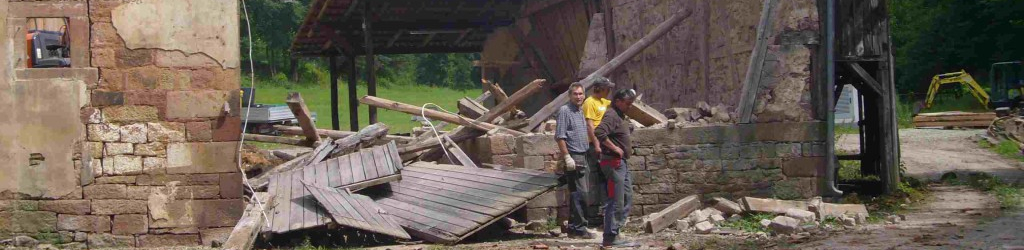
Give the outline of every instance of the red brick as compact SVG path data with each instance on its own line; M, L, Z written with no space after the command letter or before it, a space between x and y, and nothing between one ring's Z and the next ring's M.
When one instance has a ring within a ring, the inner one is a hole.
M143 214L127 214L123 215L115 215L113 219L113 224L112 233L119 235L144 234L148 233L148 216Z
M124 93L120 92L106 91L98 90L94 90L91 94L91 105L95 107L109 106L118 105L123 105L125 101Z
M182 235L166 234L164 235L142 235L138 237L138 247L160 247L183 246L192 246L200 244L199 236L195 234Z
M241 130L242 122L240 118L241 117L223 116L216 121L214 130L213 131L213 141L236 141L240 140L241 135L242 131Z
M99 215L136 214L146 214L148 210L146 201L134 200L92 200L92 214Z
M226 174L220 174L220 196L227 199L234 198L238 198L242 197L244 189L242 181L242 177L241 173L228 173Z
M186 129L188 141L202 142L209 141L213 140L213 134L212 123L208 121L202 121L200 122L190 122L186 124Z

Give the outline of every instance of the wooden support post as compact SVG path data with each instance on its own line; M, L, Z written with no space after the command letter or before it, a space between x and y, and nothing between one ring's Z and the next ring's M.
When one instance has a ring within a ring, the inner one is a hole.
M385 138L388 133L389 129L385 124L379 123L375 123L367 126L356 133L334 141L335 146L330 153L331 158L354 152L367 145L371 145L375 142Z
M466 153L460 149L457 145L457 143L452 140L449 136L445 135L446 136L442 136L444 140L448 145L447 147L449 152L456 158L452 160L459 161L455 164L457 164L468 167L479 168Z
M369 3L365 3L363 7L363 32L365 40L364 44L365 50L365 55L367 71L367 94L370 96L376 96L376 73L375 56L373 51L372 22L371 20L372 16L371 8ZM376 107L371 106L368 110L369 116L369 124L378 123Z
M273 143L290 145L303 146L309 147L311 145L306 143L308 142L304 139L293 137L273 136L265 135L251 134L245 133L247 134L243 134L243 138L247 141L251 141Z
M649 215L643 220L644 224L644 228L647 233L655 233L673 224L679 219L700 208L701 203L697 195L690 195L678 201L661 211Z
M349 71L348 84L349 109L350 127L350 131L359 131L358 112L357 82L358 77L358 73L354 58L352 60L348 60Z
M611 60L586 78L579 82L586 88L589 88L598 77L602 77L617 69L636 55L662 37L680 22L690 15L692 11L687 10L683 13L676 13L660 24L653 30L620 54ZM536 129L557 111L559 107L567 103L570 99L565 91L538 111L530 118L530 124L524 129L531 130Z
M316 130L315 124L310 116L310 112L303 100L301 96L298 92L291 92L288 96L286 102L292 112L298 121L304 132L306 139L306 144L311 146L315 142L319 141L319 136Z
M430 118L458 124L485 132L497 129L504 131L516 136L520 136L526 134L521 132L502 128L493 124L474 120L469 118L457 115L429 109L424 109L422 113L426 116ZM401 112L414 115L419 115L421 114L421 108L416 106L371 96L365 96L360 99L361 103L373 106Z
M603 12L603 20L604 29L606 40L606 44L607 60L613 59L616 54L616 48L613 23L614 19L611 1L614 0L601 0L602 4Z
M760 22L757 28L756 34L755 47L751 55L743 86L742 86L740 102L737 107L737 112L739 115L739 123L750 123L755 103L765 57L767 52L768 38L768 34L771 30L771 14L773 7L777 2L773 0L766 0L762 9Z
M884 95L883 94L881 84L877 81L861 66L856 62L849 62L848 65L862 80L863 83L872 91L880 96Z
M340 127L339 108L338 83L338 79L340 76L338 70L338 60L337 56L331 56L329 59L329 71L331 79L331 90L330 95L331 115L332 129L337 131Z
M253 199L260 202L250 202L246 207L241 218L231 232L227 239L221 247L221 249L230 250L246 250L251 249L258 235L267 224L265 215L270 216L274 204L268 204L273 201L274 196L264 192L258 192L254 194Z
M542 57L536 52L535 48L528 43L527 37L519 27L512 26L508 28L509 33L511 34L514 41L520 49L520 51L527 60L532 68L539 71L540 74L550 81L556 81L554 75Z

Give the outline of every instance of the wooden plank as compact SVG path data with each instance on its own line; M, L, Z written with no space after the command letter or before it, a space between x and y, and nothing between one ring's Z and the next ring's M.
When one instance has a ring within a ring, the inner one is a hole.
M319 141L319 135L311 117L310 118L311 113L298 92L290 92L286 100L286 103L298 121L303 130L306 140L307 145L313 145L314 142Z
M453 178L474 181L485 184L512 188L526 192L533 192L543 187L537 185L501 179L491 178L485 178L480 176L447 171L423 168L407 168L406 171L412 172L416 172L435 175L447 178Z
M347 131L333 130L323 129L317 129L317 132L322 136L326 136L332 139L339 139L347 137L352 135L357 134L357 132ZM302 128L294 126L279 125L275 125L274 128L275 129L283 134L288 135L303 135ZM413 142L415 139L412 137L407 136L391 135L384 135L384 140L390 140L398 142L403 144Z
M318 167L316 167L315 172L316 173L315 178L314 185L321 187L329 187L330 177L327 167L327 164L318 164ZM322 207L318 207L318 211L320 215L321 224L325 224L331 221L327 212L325 208L321 206Z
M511 204L517 204L521 202L526 202L527 198L518 197L506 194L470 187L461 186L456 184L426 180L415 178L405 178L400 182L407 184L411 184L428 187L440 190L445 190L453 192L491 199Z
M363 220L351 206L345 207L350 203L336 196L324 194L324 190L315 188L311 189L309 185L304 183L304 186L313 194L314 198L321 206L333 211L334 212L328 211L332 219L337 223L341 225L352 226L361 226L366 228L371 227L367 222Z
M363 166L362 172L364 171L367 180L371 180L380 177L376 169L376 164L373 158L372 150L365 149L358 152L360 153Z
M936 122L957 121L992 121L996 119L995 115L987 116L989 115L981 115L977 116L963 116L941 117L914 117L912 122Z
M404 199L416 199L418 198L403 195L399 195L402 199L394 199L397 197L390 197L394 202L390 202L387 205L383 204L388 211L392 212L395 216L415 221L422 224L442 230L453 235L460 235L479 225L479 224L466 219L459 219L455 216L447 216L443 213L418 207L409 206L414 209L407 209L390 205L399 202L404 203ZM446 220L450 218L451 220Z
M411 212L418 215L440 220L465 228L473 228L480 225L480 223L469 220L460 216L454 216L449 214L422 208L422 207L415 206L396 200L391 200L386 202L382 201L381 204L386 204L388 206Z
M339 157L340 158L332 158L321 164L327 165L327 170L329 177L329 182L326 186L333 187L337 187L343 184L343 177L340 172L339 167L339 159L343 159Z
M451 138L446 135L442 136L442 137L446 142L449 146L447 146L448 150L450 154L455 157L456 163L466 167L478 168L477 166L468 155L458 147L458 146Z
M638 100L625 112L628 117L640 123L645 126L651 126L662 123L666 123L668 120L668 118L660 112L639 100Z
M346 155L342 156L335 158L335 159L338 164L339 180L339 184L336 186L331 186L336 188L347 183L353 183L354 181L352 172L351 167L351 161L350 156Z
M402 167L402 162L398 154L397 150L397 146L393 143L386 144L386 152L389 158L387 160L394 173L398 173Z
M579 81L585 88L589 88L598 77L602 77L622 66L626 62L630 60L646 48L665 35L680 22L690 16L691 10L686 9L683 13L677 13L672 15L646 35L620 54L614 58L583 80ZM524 129L531 130L537 129L540 124L545 122L557 111L559 107L567 103L569 99L567 92L564 92L539 110L534 115L530 117L530 124Z
M964 116L995 116L995 112L975 113L969 112L953 111L948 112L944 112L926 113L919 113L914 117L943 117Z
M521 173L500 171L487 169L472 169L448 165L441 165L417 162L413 164L413 166L431 169L474 175L486 178L492 178L512 181L531 184L539 186L552 185L558 185L558 180Z
M458 237L447 231L442 230L426 223L433 223L429 221L423 222L406 218L400 215L394 214L393 218L411 235L433 242L449 244L458 241ZM386 206L385 205L385 209L391 208Z
M471 180L465 180L454 178L446 178L435 175L409 171L407 172L403 172L403 181L407 179L417 179L438 182L443 182L468 187L485 190L489 191L522 198L530 198L536 195L529 191L500 186L490 185L485 183L481 183Z
M674 203L661 211L649 215L644 218L644 228L647 233L655 233L675 223L676 221L701 207L701 203L697 195L690 195Z
M872 91L879 95L883 95L881 84L877 81L871 75L867 73L867 71L856 62L848 62L847 64L863 81Z
M273 213L274 217L273 223L271 225L270 231L280 232L280 229L285 229L290 223L291 193L290 186L290 175L280 174L276 174L273 178L274 184L273 188L274 188L273 195L275 198L274 204L275 204Z
M266 192L258 192L252 197L260 202L252 202L247 205L243 214L224 243L221 247L226 250L246 250L251 249L258 235L266 225L266 221L263 212L272 208L270 203L274 199L273 195Z
M379 177L387 176L395 173L391 169L387 163L390 159L386 154L385 147L381 146L375 146L371 152L373 153L373 157Z
M245 133L242 138L246 141L252 141L261 142L282 144L300 146L308 146L312 145L305 140L301 138L292 137L276 136L262 135Z
M376 124L372 124L360 130L354 134L334 141L336 148L331 152L331 156L335 157L357 151L361 148L366 147L382 140L390 129L385 124L377 123Z
M286 162L266 170L259 175L248 180L251 186L255 189L259 190L263 190L267 185L271 177L277 174L287 172L299 167L302 162L311 157L310 154L304 154Z
M302 176L303 172L301 170L289 171L290 179L290 189L291 193L289 201L287 205L291 207L290 212L289 223L287 227L283 227L282 230L277 233L281 233L300 228L303 226L304 220L303 216L306 209L303 208L301 204L304 190L301 184Z
M494 98L496 104L500 104L509 98L509 97L499 85L492 82L488 80L482 80L482 82L486 91L489 91Z
M397 181L402 179L402 176L396 174L394 175L386 176L354 183L344 185L338 188L344 189L348 189L354 192L370 187L378 185L392 182Z
M371 96L363 96L359 101L364 104L414 115L418 115L422 114L430 118L458 124L486 132L496 129L517 136L526 135L524 133L517 131L506 129L490 123L478 121L462 116L429 109L421 110L421 108L416 106Z
M467 209L476 212L492 216L495 216L502 211L499 209L493 208L482 205L434 194L429 193L397 185L392 184L392 190L395 194L391 197L403 200L402 195L417 199L426 199Z
M364 167L361 155L361 153L357 152L348 155L351 164L350 169L352 173L353 178L353 182L359 182L364 181L368 179L364 171Z
M503 201L494 197L490 197L483 195L475 195L470 192L459 192L459 190L451 190L423 185L412 182L403 182L398 185L402 188L407 188L416 190L437 195L451 198L472 203L497 209L506 209L510 207L514 207L518 203L514 202L509 202Z
M303 211L303 219L301 228L307 228L314 227L321 224L321 214L316 210L320 207L314 204L311 198L309 190L302 187L302 182L313 182L316 177L315 168L307 167L301 170L302 177L299 184L292 183L294 185L298 185L302 191L302 195L296 198L301 199Z
M460 217L478 223L483 223L492 218L491 216L454 206L424 199L402 199L405 201L400 201L392 197L387 198L376 201L379 203L383 203L383 201L388 200L404 203L425 209Z
M460 115L470 118L475 119L481 116L489 110L481 104L467 97L463 97L462 99L459 99L457 104Z
M354 198L365 207L373 209L368 211L372 213L376 211L375 217L379 219L380 225L382 227L386 227L390 231L396 234L405 234L404 239L410 239L407 233L402 229L401 225L396 222L391 215L378 204L367 196L359 195Z
M754 50L752 51L741 92L740 102L737 106L737 112L740 116L739 123L750 123L754 107L765 58L767 51L769 33L772 31L771 14L777 2L776 0L765 0L760 17L761 17L756 31L755 44Z
M379 233L393 236L397 238L406 239L412 238L405 231L396 225L391 224L383 217L390 216L386 212L382 213L383 209L372 202L368 197L356 194L350 194L312 185L306 183L305 187L311 191L315 197L328 211L332 218L341 225L355 228L371 232ZM352 212L358 213L362 220L357 219ZM351 205L346 207L345 204Z

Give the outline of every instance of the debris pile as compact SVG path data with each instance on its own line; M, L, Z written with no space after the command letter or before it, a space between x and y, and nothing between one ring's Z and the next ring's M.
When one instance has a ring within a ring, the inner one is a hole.
M852 227L866 222L868 214L865 206L860 204L836 204L822 202L820 196L804 201L782 200L747 197L734 201L719 197L712 198L710 206L703 207L697 196L689 196L659 212L644 217L645 229L647 233L655 233L667 227L669 220L673 221L672 225L677 230L684 232L691 232L699 234L730 233L736 231L722 228L723 224L729 221L743 220L743 216L753 213L763 213L777 215L771 219L764 219L759 222L761 226L776 235L786 235L798 233L820 226L823 221L834 220L846 227ZM900 218L896 217L897 223Z
M674 125L680 127L705 126L711 124L720 124L733 123L738 116L727 106L723 104L719 104L712 106L706 102L702 101L697 103L696 108L670 108L662 111L668 119L672 119Z

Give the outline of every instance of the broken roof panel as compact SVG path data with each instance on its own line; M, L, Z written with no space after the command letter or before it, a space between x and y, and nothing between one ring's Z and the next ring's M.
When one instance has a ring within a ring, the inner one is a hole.
M351 194L346 191L339 191L329 188L316 186L308 183L303 183L305 187L313 196L320 206L328 212L335 222L340 225L368 231L392 236L402 239L411 239L410 235L404 231L401 227L392 217L389 213L376 204L373 200L366 196L357 194Z

